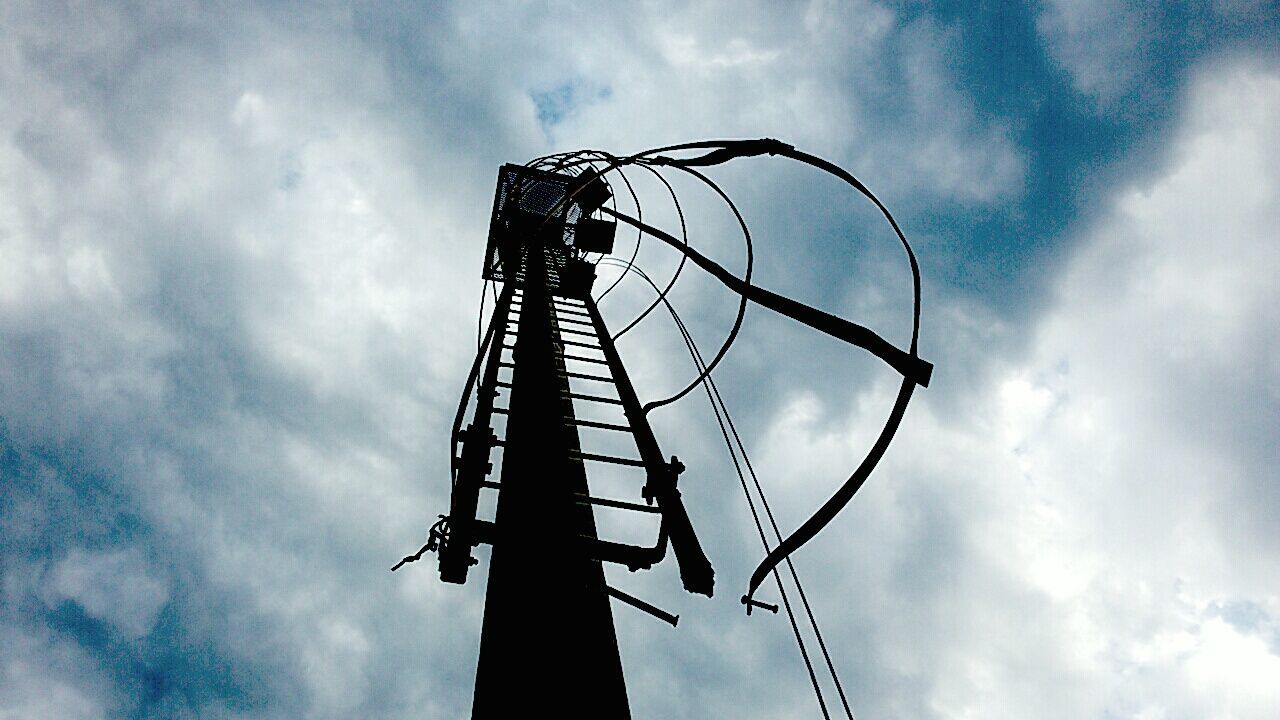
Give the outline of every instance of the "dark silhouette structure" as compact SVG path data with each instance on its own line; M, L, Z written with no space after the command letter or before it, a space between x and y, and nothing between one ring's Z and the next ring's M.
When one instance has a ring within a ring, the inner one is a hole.
M596 271L585 255L611 250L614 224L587 217L610 195L602 180L509 165L501 170L491 227L485 278L505 283L491 320L472 422L460 433L461 449L449 518L449 537L440 550L441 577L448 582L465 582L476 543L493 544L472 717L505 717L512 699L601 717L630 717L602 563L619 563L633 570L651 567L673 546L688 589L711 596L714 576L676 491L679 462L664 459L590 293ZM653 546L626 545L598 538L592 509L596 504L661 516L661 528ZM631 466L644 470L643 504L591 496L585 462ZM618 456L583 451L579 428L632 436L636 455ZM575 404L616 405L625 422L608 422L578 417ZM494 523L476 519L479 492L484 488L500 489ZM494 447L502 448L500 482L489 481ZM501 438L494 430L493 416L506 416Z
M751 473L778 543L771 548L753 502L751 506L767 553L741 601L748 608L779 609L752 597L764 578L774 575L825 716L828 712L776 565L786 562L847 713L853 716L789 555L827 524L864 482L891 440L915 385L927 385L932 366L918 357L919 275L913 254L891 216L864 186L841 169L773 140L692 143L621 158L595 151L567 154L500 168L482 277L494 283L494 308L469 375L452 431L453 484L449 512L432 528L427 545L392 569L436 550L443 581L465 583L479 544L492 545L472 718L508 717L513 701L566 717L629 718L630 714L609 599L614 598L675 626L677 617L605 584L604 562L641 570L663 561L670 547L686 591L712 597L715 578L677 488L683 464L663 455L646 415L704 384L718 416L730 421L710 374L736 338L748 300L874 353L903 376L902 390L880 437L850 479L801 527L784 540L752 469ZM910 350L901 351L868 329L751 284L751 237L743 223L748 253L747 272L740 278L691 248L687 242L606 205L615 194L606 177L629 166L674 168L696 176L729 198L695 168L765 153L788 156L843 178L878 205L907 249L915 281L915 323ZM617 335L627 331L661 304L666 305L689 346L699 377L671 398L642 405L592 295L597 263L612 251L617 220L672 247L742 297L737 321L715 357L706 363L666 296L680 272L661 290L630 261L622 269L641 274L659 295L652 305ZM647 514L657 520L653 545L626 544L597 536L596 508ZM592 495L587 467L629 468L637 478L635 500ZM634 447L634 454L596 451L585 438L613 435L612 447ZM484 491L498 491L493 521L478 517ZM701 156L674 158L657 153L709 149Z

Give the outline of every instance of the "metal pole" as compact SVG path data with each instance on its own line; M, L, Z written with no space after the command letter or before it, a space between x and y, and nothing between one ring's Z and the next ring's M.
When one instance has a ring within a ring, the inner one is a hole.
M565 372L560 334L548 286L549 270L543 248L530 242L525 260L509 411L473 706L473 719L507 718L519 715L608 718L630 718L618 647L601 563L586 556L582 539L597 537L591 506L575 499L589 493L582 461L573 457L580 449Z

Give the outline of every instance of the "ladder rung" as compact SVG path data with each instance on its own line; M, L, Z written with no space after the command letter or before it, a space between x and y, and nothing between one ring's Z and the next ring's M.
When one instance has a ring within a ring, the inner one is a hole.
M660 508L639 503L590 496L575 493L574 498L578 503L610 507L652 513L662 513Z
M561 355L562 358L567 361L577 361L606 365L608 364L607 360L566 355Z
M568 377L572 377L581 379L612 383L613 379L609 377L566 371L562 375ZM495 380L495 386L507 388L514 388L511 383L501 380ZM514 365L509 363L499 363L509 367L514 367Z
M564 355L560 355L566 360L575 360L603 364L607 364L607 360L599 359ZM563 344L578 347L583 347L589 349L599 349L598 347L581 343L568 342L562 341ZM512 350L517 349L516 345L501 344L501 348Z
M662 510L658 507L632 502L592 496L574 492L571 497L579 504L602 506L656 514L660 514ZM478 483L481 488L501 490L501 482L483 480Z
M620 399L610 398L601 396L573 393L571 392L566 396L570 398L583 400L593 402L597 402L611 404L622 405L622 401Z
M627 432L632 431L629 426L577 418L570 421L570 423L578 426L620 431Z
M571 451L570 456L577 459L602 462L639 467L644 467L645 464L643 460L576 451Z
M614 378L607 376L594 375L583 373L579 373L570 371L566 371L561 374L567 377L577 378L581 379L605 382L614 383Z
M556 319L558 324L568 324L577 325L594 328L594 324L591 322L576 320L572 318L567 318L557 317ZM592 337L596 337L596 333L592 332L589 333L565 328L561 328L561 333L572 333ZM507 324L510 325L518 323L521 319L521 314L518 312L514 314L514 319L509 313Z
M601 349L599 345L561 339L560 344L567 346L588 348L597 350Z

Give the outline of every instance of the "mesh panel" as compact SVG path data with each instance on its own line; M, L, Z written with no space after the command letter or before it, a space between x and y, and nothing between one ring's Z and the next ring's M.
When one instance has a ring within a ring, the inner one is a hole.
M517 175L514 190L517 196L520 209L541 216L546 216L556 209L558 216L563 216L563 207L556 208L566 196L566 186L568 178L563 181L552 178L524 177Z
M570 246L572 234L565 224L575 222L582 214L576 204L563 202L575 177L509 164L500 169L489 236L483 277L499 281L515 280L522 257L518 249L525 243L537 240L543 242L552 268L563 268L572 253ZM558 273L553 273L551 280L553 290L558 287Z

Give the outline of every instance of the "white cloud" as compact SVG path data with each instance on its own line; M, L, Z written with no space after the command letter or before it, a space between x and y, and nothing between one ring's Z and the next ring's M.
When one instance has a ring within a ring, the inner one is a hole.
M25 630L15 625L3 624L0 630L0 720L99 720L110 716L118 700L108 679L104 677L87 654L71 643L49 637L47 633Z
M72 550L50 558L44 585L7 596L5 608L36 614L73 602L125 643L92 649L111 664L119 653L144 653L139 666L167 678L169 656L149 654L171 642L200 649L223 677L172 678L175 682L214 685L219 696L170 694L161 702L214 714L247 701L238 692L271 693L272 711L283 716L346 717L356 710L400 707L424 692L451 709L465 697L430 673L459 631L433 643L398 631L400 622L424 624L428 608L467 617L471 595L447 596L426 572L406 580L385 571L419 537L445 491L442 422L469 351L474 282L486 221L491 194L494 166L432 138L443 122L401 124L391 105L380 59L350 38L272 28L271 20L251 12L182 27L170 17L135 18L120 9L94 8L108 18L81 29L101 45L88 56L116 93L85 85L85 75L62 65L84 49L73 23L49 34L59 19L17 7L0 33L4 95L26 98L0 110L0 281L0 411L4 441L49 457L48 487L31 489L28 536L71 544L51 518L76 514L61 502L84 503L81 533L109 544L102 528L142 524L157 553L181 568L183 587L133 549ZM203 28L225 28L230 37L271 37L271 42L237 51L208 36ZM78 708L15 717L100 716L87 689ZM149 636L168 603L177 622L159 638ZM412 676L402 689L372 694L370 676L382 685ZM146 49L135 31L100 36L100 28L121 25L144 31ZM128 708L144 701L139 687L120 687Z
M42 520L88 497L82 533L105 534L115 518L86 517L117 502L157 547L48 556L44 588L6 595L6 610L36 614L65 599L139 643L196 643L228 674L186 709L216 713L261 700L245 716L459 716L468 705L484 586L442 587L426 562L391 576L386 572L446 505L445 427L470 354L475 286L496 165L546 150L529 93L570 83L610 91L555 126L556 144L623 150L706 135L777 135L838 159L899 193L985 204L1017 195L1023 175L1021 152L1001 125L980 115L949 69L947 30L926 22L898 30L894 13L878 5L812 2L803 15L768 6L637 7L624 16L475 4L437 10L427 19L320 11L311 19L261 10L207 18L192 10L134 15L102 4L57 16L7 7L0 40L3 95L24 99L0 110L0 438L49 460L42 472L66 492L24 498L24 538L39 535ZM972 417L930 415L927 392L890 462L850 516L861 528L825 560L811 552L813 592L865 716L959 716L997 703L1036 717L1046 687L1121 693L1098 658L1143 668L1238 651L1270 663L1256 630L1218 627L1210 609L1243 598L1275 618L1274 567L1243 550L1229 567L1253 562L1255 583L1211 575L1228 542L1199 542L1223 525L1212 509L1183 516L1182 495L1149 498L1127 480L1150 454L1168 449L1170 427L1149 422L1162 388L1201 377L1206 357L1231 373L1244 346L1274 386L1274 338L1259 331L1273 299L1261 277L1191 243L1111 248L1099 239L1076 263L1033 361L1001 373L995 394L976 397ZM680 593L671 568L621 578L628 588L684 613L680 631L655 633L651 618L618 611L636 716L801 713L810 701L783 623L741 616L735 593L747 570L749 533L707 456L715 436L681 431L700 411L681 407L662 417L663 439L700 466L682 481L721 574L719 598L697 603ZM792 522L822 497L811 479L853 462L885 399L870 394L844 428L826 429L821 402L797 403L776 425L771 469L794 489L783 509ZM1252 101L1272 91L1265 75L1247 75L1223 101L1237 108L1229 134L1201 91L1204 129L1191 129L1175 168L1217 180L1207 156L1224 151L1266 183L1275 178L1257 155L1275 114ZM75 649L68 639L39 641L77 657L75 672L39 658L5 668L10 683L47 673L61 710L14 691L18 716L102 716L107 698L138 693L90 666L120 649ZM1123 318L1099 329L1111 306L1089 306L1104 290L1129 310L1128 323L1156 314L1157 352L1120 353L1127 373L1149 384L1095 384L1087 359L1115 357L1113 340L1135 335ZM1204 489L1188 469L1217 470L1255 445L1226 431L1180 443L1159 467L1182 492ZM1097 237L1158 223L1162 208L1193 210L1185 186L1171 180L1132 192ZM1254 677L1225 678L1192 661L1155 679L1202 688L1204 698L1239 692L1242 717L1270 700ZM1088 252L1156 265L1163 294L1154 304L1123 276L1097 286ZM1230 191L1232 232L1268 233L1274 198L1254 182ZM867 97L883 91L881 56L902 62L906 102L893 128ZM1262 497L1255 465L1242 464L1210 496L1232 509L1241 497ZM1202 319L1217 355L1205 357L1164 310L1170 302ZM636 357L647 390L684 376L655 354ZM1148 500L1161 509L1131 542L1120 510ZM1190 561L1171 590L1168 567L1144 561L1168 553ZM158 613L173 612L177 637L155 639ZM1253 295L1214 293L1223 274ZM1134 710L1155 713L1162 698L1153 691ZM1187 234L1195 217L1182 217L1165 229ZM1086 466L1076 448L1102 452ZM909 472L930 480L893 484ZM775 361L767 346L752 361Z
M566 84L609 89L608 98L578 107L550 129L555 149L591 147L625 151L705 137L778 137L877 178L877 188L903 196L913 193L969 203L987 203L1017 195L1022 187L1024 158L1009 130L997 121L981 118L951 69L949 54L956 51L952 33L935 23L921 20L899 28L893 11L875 2L831 3L814 0L801 12L765 3L702 3L693 6L635 5L601 12L577 11L571 24L538 10L470 6L458 12L456 22L465 29L481 28L468 46L467 59L498 58L490 64L518 88L536 92ZM885 124L880 100L891 97L896 121ZM538 60L512 65L504 59L514 56ZM527 123L533 124L532 102L526 110Z
M1105 103L1128 91L1148 60L1147 55L1151 41L1149 15L1154 11L1151 6L1114 0L1054 0L1045 5L1036 22L1037 29L1046 42L1052 56L1063 67L1078 90Z
M48 601L55 603L68 599L82 607L86 613L109 624L128 638L134 639L148 634L154 626L159 613L169 599L168 583L164 579L155 577L140 554L131 550L115 550L103 552L92 552L73 547L51 570L48 585Z

